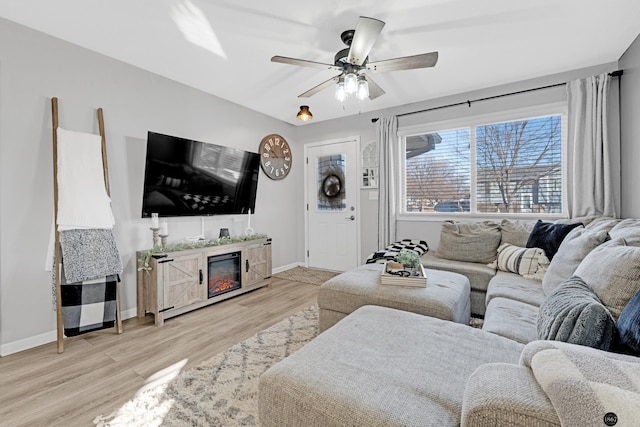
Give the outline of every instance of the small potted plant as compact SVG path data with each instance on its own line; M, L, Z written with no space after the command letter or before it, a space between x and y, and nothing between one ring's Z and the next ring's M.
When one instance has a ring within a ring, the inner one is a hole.
M407 249L402 249L399 253L395 258L396 261L402 264L405 270L410 272L410 275L414 276L418 275L417 269L420 265L420 259L419 255L415 252Z

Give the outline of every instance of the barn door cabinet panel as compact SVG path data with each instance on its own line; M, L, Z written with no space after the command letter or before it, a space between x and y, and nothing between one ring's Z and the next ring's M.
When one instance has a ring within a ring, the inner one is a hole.
M173 252L152 256L149 261L149 271L139 271L137 276L138 318L150 313L154 315L155 325L162 326L165 319L233 297L269 284L268 280L272 274L271 251L271 239L266 238L228 244ZM138 259L144 251L140 251L137 255Z

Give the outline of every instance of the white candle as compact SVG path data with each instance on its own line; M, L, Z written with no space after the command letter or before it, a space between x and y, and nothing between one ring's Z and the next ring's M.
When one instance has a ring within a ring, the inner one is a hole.
M161 224L161 228L160 233L162 235L168 235L168 223L165 221L164 220Z
M158 213L152 213L151 216L151 228L157 228L159 227Z

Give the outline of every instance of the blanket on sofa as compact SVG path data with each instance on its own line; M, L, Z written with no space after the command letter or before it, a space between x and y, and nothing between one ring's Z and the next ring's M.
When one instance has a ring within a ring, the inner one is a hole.
M413 251L419 256L421 256L429 250L427 242L421 240L403 239L403 240L395 242L388 246L383 250L377 251L369 255L366 261L367 264L372 263L383 263L394 260L397 255L399 255L400 251L404 249Z
M621 427L636 426L640 416L640 363L607 357L607 353L594 351L588 348L579 346L560 346L539 350L530 358L530 366L535 377L553 405L561 421L562 426L571 427L606 425Z

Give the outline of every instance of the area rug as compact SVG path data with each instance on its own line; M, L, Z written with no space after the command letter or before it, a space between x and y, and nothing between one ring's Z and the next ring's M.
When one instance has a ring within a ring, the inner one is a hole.
M128 426L259 426L257 398L259 376L274 364L293 353L318 335L318 306L313 306L299 312L221 353L197 367L178 374L180 365L169 368L149 379L145 388L141 389L133 398L113 414L95 417L94 424L100 427Z
M317 285L321 285L326 281L339 274L336 272L326 270L309 268L298 266L297 267L274 274L273 277L295 281Z

